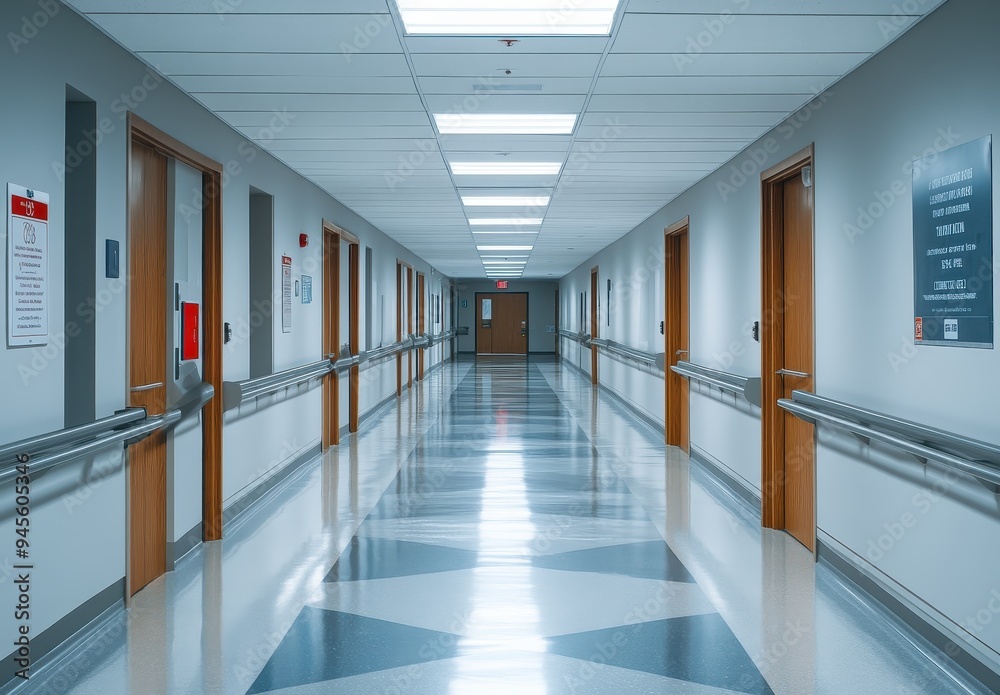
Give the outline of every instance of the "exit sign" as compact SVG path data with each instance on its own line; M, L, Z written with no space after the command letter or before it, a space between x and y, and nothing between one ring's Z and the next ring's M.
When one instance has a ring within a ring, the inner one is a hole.
M497 289L502 290L508 289L509 285L509 281L503 280L497 280L496 285Z

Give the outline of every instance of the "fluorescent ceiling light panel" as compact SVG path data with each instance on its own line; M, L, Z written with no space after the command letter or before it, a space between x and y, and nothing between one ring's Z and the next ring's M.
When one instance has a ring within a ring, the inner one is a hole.
M562 168L562 162L449 162L454 176L557 176Z
M514 267L526 265L527 261L487 261L483 260L483 265L490 266L490 265L504 267Z
M533 246L498 246L488 245L486 246L477 246L477 251L529 251L533 250Z
M532 226L539 226L543 223L543 218L470 218L469 221L471 226L513 226L517 227Z
M545 207L549 205L550 200L550 196L462 196L462 202L467 207Z
M495 259L499 260L516 259L526 259L530 257L527 255L516 254L518 255L481 255L481 259Z
M408 34L503 36L552 35L609 35L620 0L523 0L396 0Z
M500 134L523 135L572 135L577 119L577 114L488 114L450 113L448 114L433 114L441 134Z
M472 234L483 235L534 235L536 236L541 232L536 229L534 230L505 230L495 231L473 230Z

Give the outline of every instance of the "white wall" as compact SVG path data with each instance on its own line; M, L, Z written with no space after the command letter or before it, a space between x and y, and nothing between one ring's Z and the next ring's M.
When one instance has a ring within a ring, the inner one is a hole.
M126 270L126 113L129 109L199 152L225 165L223 204L223 319L234 327L234 340L224 348L224 379L237 380L249 377L249 198L251 185L274 196L274 290L280 293L280 255L294 258L294 276L313 275L314 304L293 303L293 331L284 335L278 318L274 338L274 368L281 370L321 359L322 289L321 255L322 225L324 218L360 237L361 245L373 247L379 292L385 295L384 320L389 343L395 339L395 260L400 257L431 277L429 265L229 128L66 7L49 0L9 0L0 5L0 27L28 38L0 46L0 71L21 83L17 104L7 102L0 112L0 181L16 183L51 194L49 284L52 343L45 348L0 349L0 443L59 429L63 426L64 376L61 328L68 321L96 327L96 415L103 418L124 407L126 387L126 282L104 279L104 240L120 241ZM68 466L39 478L33 488L32 527L33 559L40 569L33 587L32 633L37 634L125 576L125 486L120 454ZM320 391L314 387L228 414L224 434L224 495L230 501L269 472L320 443ZM65 161L65 105L67 84L95 100L102 132L97 149L98 241L92 258L64 257L64 188L59 168ZM189 445L190 432L174 438L173 541L191 529L200 516L200 449ZM98 278L91 308L63 307L65 263L95 263ZM365 411L395 392L395 367L390 363L363 380L362 407ZM12 545L0 551L0 603L13 607ZM14 634L13 611L5 611L0 619L0 634ZM197 207L196 195L179 185L177 204ZM14 538L9 501L0 523L5 538ZM309 248L299 249L298 234L307 232L312 240ZM6 301L0 302L0 323L6 327ZM6 263L0 263L0 286L6 286ZM11 501L13 492L7 485L0 494Z
M639 347L662 345L657 326L663 315L663 234L666 226L691 216L691 361L747 375L760 374L760 347L748 334L751 322L765 318L770 308L761 306L760 172L815 142L816 392L995 443L1000 441L995 395L1000 389L1000 355L997 351L913 346L913 272L910 162L935 150L1000 132L1000 93L991 87L1000 52L995 34L1000 8L990 0L951 0L897 42L630 233L571 272L561 283L563 326L577 330L579 293L589 289L591 267L599 264L602 275L632 289L613 317L609 337ZM929 613L941 616L991 659L1000 657L1000 618L988 610L1000 575L1000 555L993 551L1000 533L1000 508L994 495L969 479L949 480L893 451L866 448L850 438L821 428L818 456L818 522L820 530L851 550ZM691 442L760 490L760 411L733 406L731 398L691 390ZM639 400L646 387L656 386L655 379L609 371L602 361L605 382L662 422L663 402ZM908 193L879 211L871 227L858 236L848 228L892 186L904 186ZM905 517L916 522L897 539L887 535ZM575 345L563 340L565 358L574 362Z

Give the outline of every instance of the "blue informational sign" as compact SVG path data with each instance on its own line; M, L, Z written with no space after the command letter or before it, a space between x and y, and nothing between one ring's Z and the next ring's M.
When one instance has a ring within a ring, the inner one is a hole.
M992 348L994 328L993 257L992 137L986 137L913 162L913 219L915 306L915 344L922 345Z
M313 278L304 274L301 278L301 304L311 304L313 300Z

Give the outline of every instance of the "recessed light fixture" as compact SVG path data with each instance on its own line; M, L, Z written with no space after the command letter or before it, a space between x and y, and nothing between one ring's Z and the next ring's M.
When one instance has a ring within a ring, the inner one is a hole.
M562 167L562 162L450 162L452 173L457 176L553 176L558 175Z
M550 200L550 196L462 196L462 202L467 207L545 207L549 205Z
M477 251L532 251L534 246L507 246L501 245L497 246L491 245L485 246L477 246Z
M534 0L530 3L499 0L396 0L407 34L417 34L499 36L560 35L609 35L620 0L588 0L584 2L567 2L563 0Z
M476 235L533 235L537 236L541 231L537 229L529 230L495 230L487 231L476 229L471 232Z
M523 135L567 135L572 134L577 118L577 114L481 114L455 113L453 114L433 114L439 131L443 134L500 134Z
M469 223L473 226L513 226L517 227L534 226L539 226L543 223L543 218L470 218Z
M514 267L526 265L527 261L490 261L484 260L482 265L491 265L505 267Z

